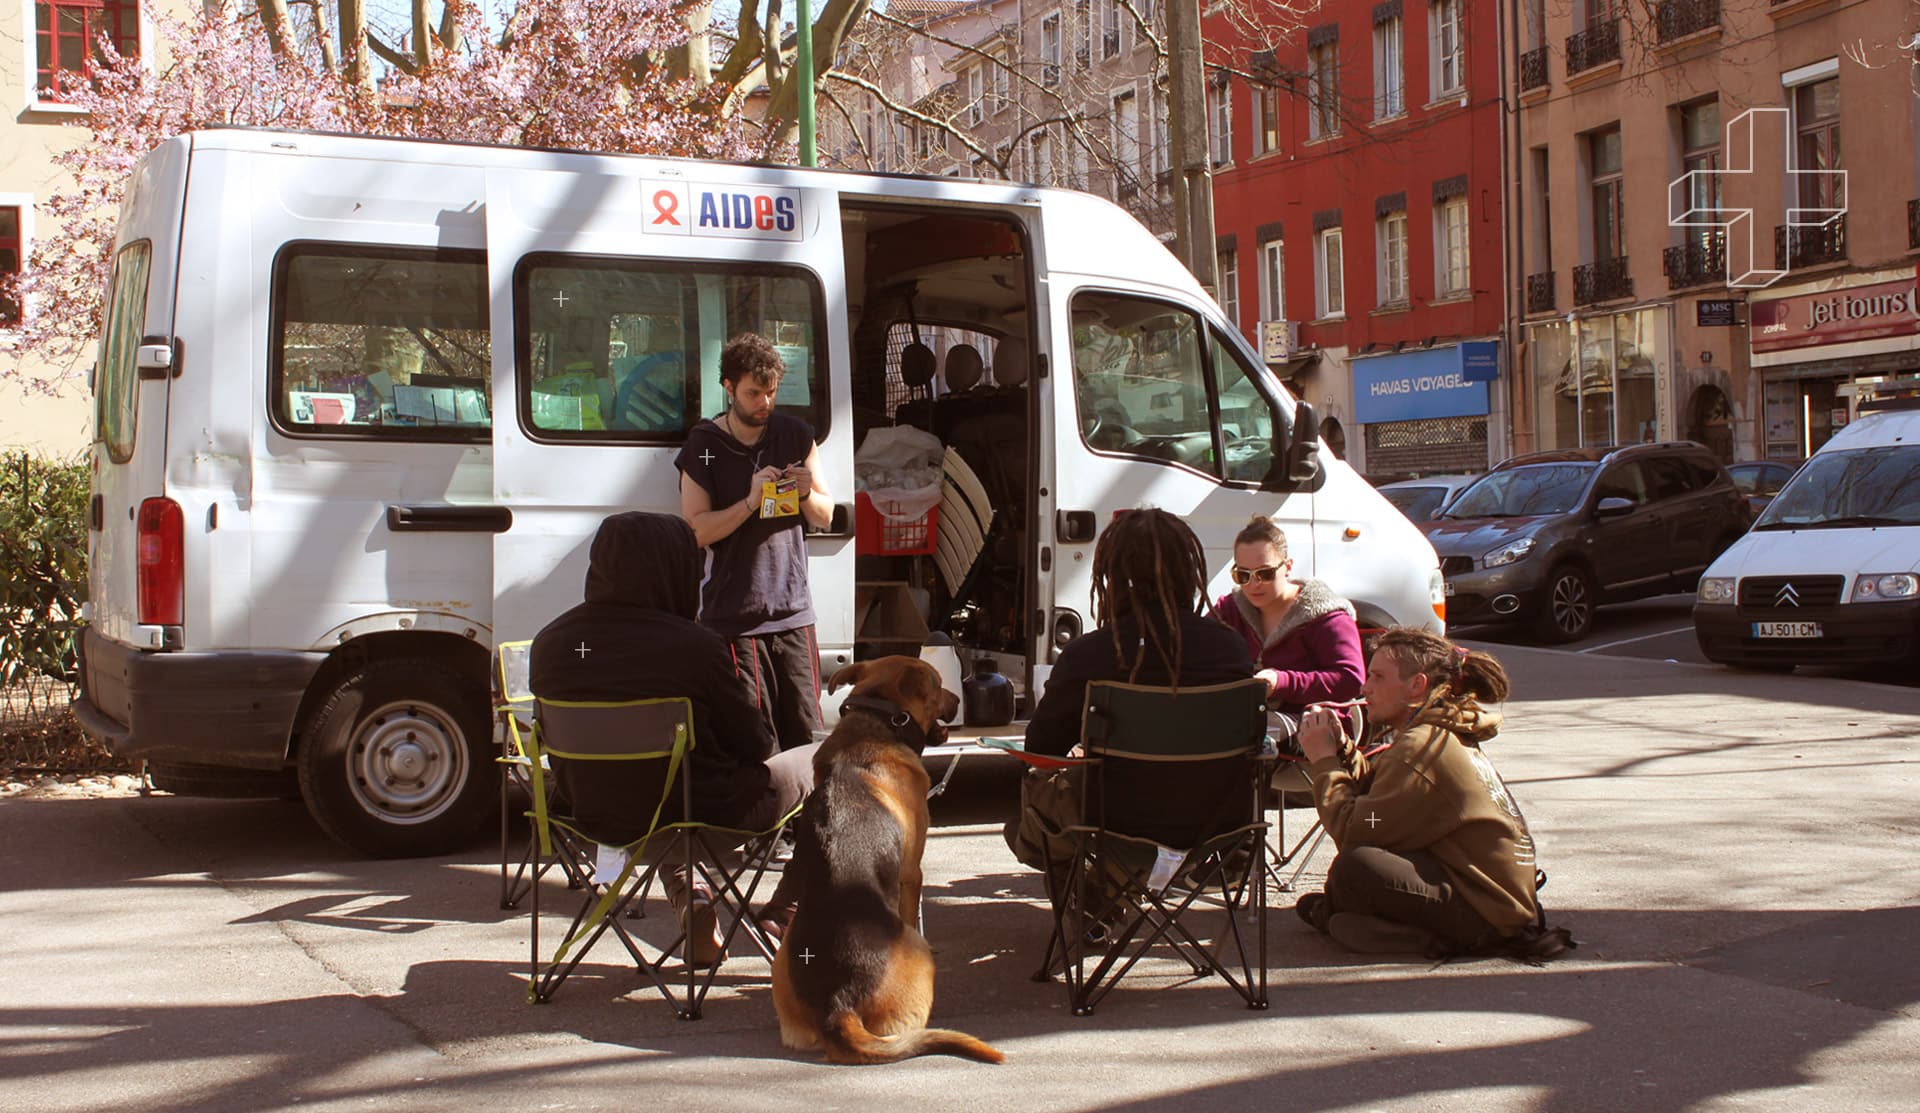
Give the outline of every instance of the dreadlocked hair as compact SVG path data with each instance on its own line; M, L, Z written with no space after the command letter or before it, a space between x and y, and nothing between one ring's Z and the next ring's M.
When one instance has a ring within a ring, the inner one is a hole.
M1506 701L1510 691L1510 682L1505 670L1495 658L1483 652L1468 650L1431 631L1410 627L1396 627L1379 634L1373 652L1389 654L1404 674L1425 673L1434 689L1446 685L1454 703L1470 699L1484 705Z
M1100 536L1094 551L1092 599L1097 624L1110 629L1118 663L1130 660L1118 627L1118 619L1132 615L1140 631L1140 643L1131 657L1128 682L1136 682L1150 646L1167 666L1172 688L1177 689L1182 661L1181 617L1203 613L1208 576L1206 559L1202 543L1182 519L1159 508L1142 508L1120 514Z

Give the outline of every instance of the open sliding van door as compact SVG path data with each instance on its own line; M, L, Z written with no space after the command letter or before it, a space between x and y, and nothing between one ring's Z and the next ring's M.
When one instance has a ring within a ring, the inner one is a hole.
M1254 362L1244 340L1178 292L1122 280L1055 273L1047 284L1054 349L1052 411L1055 511L1042 532L1050 532L1056 548L1050 628L1056 645L1097 624L1090 609L1094 539L1120 512L1147 505L1175 513L1190 525L1206 548L1214 598L1228 590L1233 538L1255 513L1272 516L1291 540L1297 579L1313 575L1311 495L1292 493L1274 474L1275 452L1284 452L1290 416L1276 383Z
M789 369L776 399L781 410L806 419L821 438L822 483L840 501L851 501L853 479L844 282L836 194L790 172L727 166L555 156L546 168L489 170L486 213L493 350L493 482L495 502L512 513L511 526L494 537L493 574L495 641L527 639L560 613L582 601L591 539L606 515L631 510L679 514L679 475L673 461L694 424L726 410L717 363L724 342L742 331L758 331L777 344ZM851 646L854 567L852 538L819 536L807 543L821 646Z

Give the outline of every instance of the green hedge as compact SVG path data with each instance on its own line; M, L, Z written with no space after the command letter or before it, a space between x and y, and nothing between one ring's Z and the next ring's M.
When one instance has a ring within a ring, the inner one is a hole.
M89 472L84 459L54 460L17 450L0 455L0 687L9 687L43 676L75 680L76 646L81 602L87 597L86 560Z

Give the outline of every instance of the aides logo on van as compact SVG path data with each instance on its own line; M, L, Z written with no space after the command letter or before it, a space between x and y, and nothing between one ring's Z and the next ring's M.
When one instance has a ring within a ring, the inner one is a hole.
M802 238L800 190L789 188L743 187L649 180L642 185L647 214L643 229L646 234L699 236L799 242Z

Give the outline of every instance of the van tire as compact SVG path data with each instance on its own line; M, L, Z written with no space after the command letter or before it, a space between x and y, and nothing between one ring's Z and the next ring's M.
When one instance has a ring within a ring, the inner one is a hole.
M350 671L321 701L297 756L301 793L311 814L328 835L351 848L376 857L415 857L446 853L469 844L497 804L484 687L464 682L458 672L439 660L375 659Z
M1549 645L1575 641L1590 632L1598 599L1593 579L1581 565L1567 562L1555 566L1547 576L1535 619L1536 634Z

